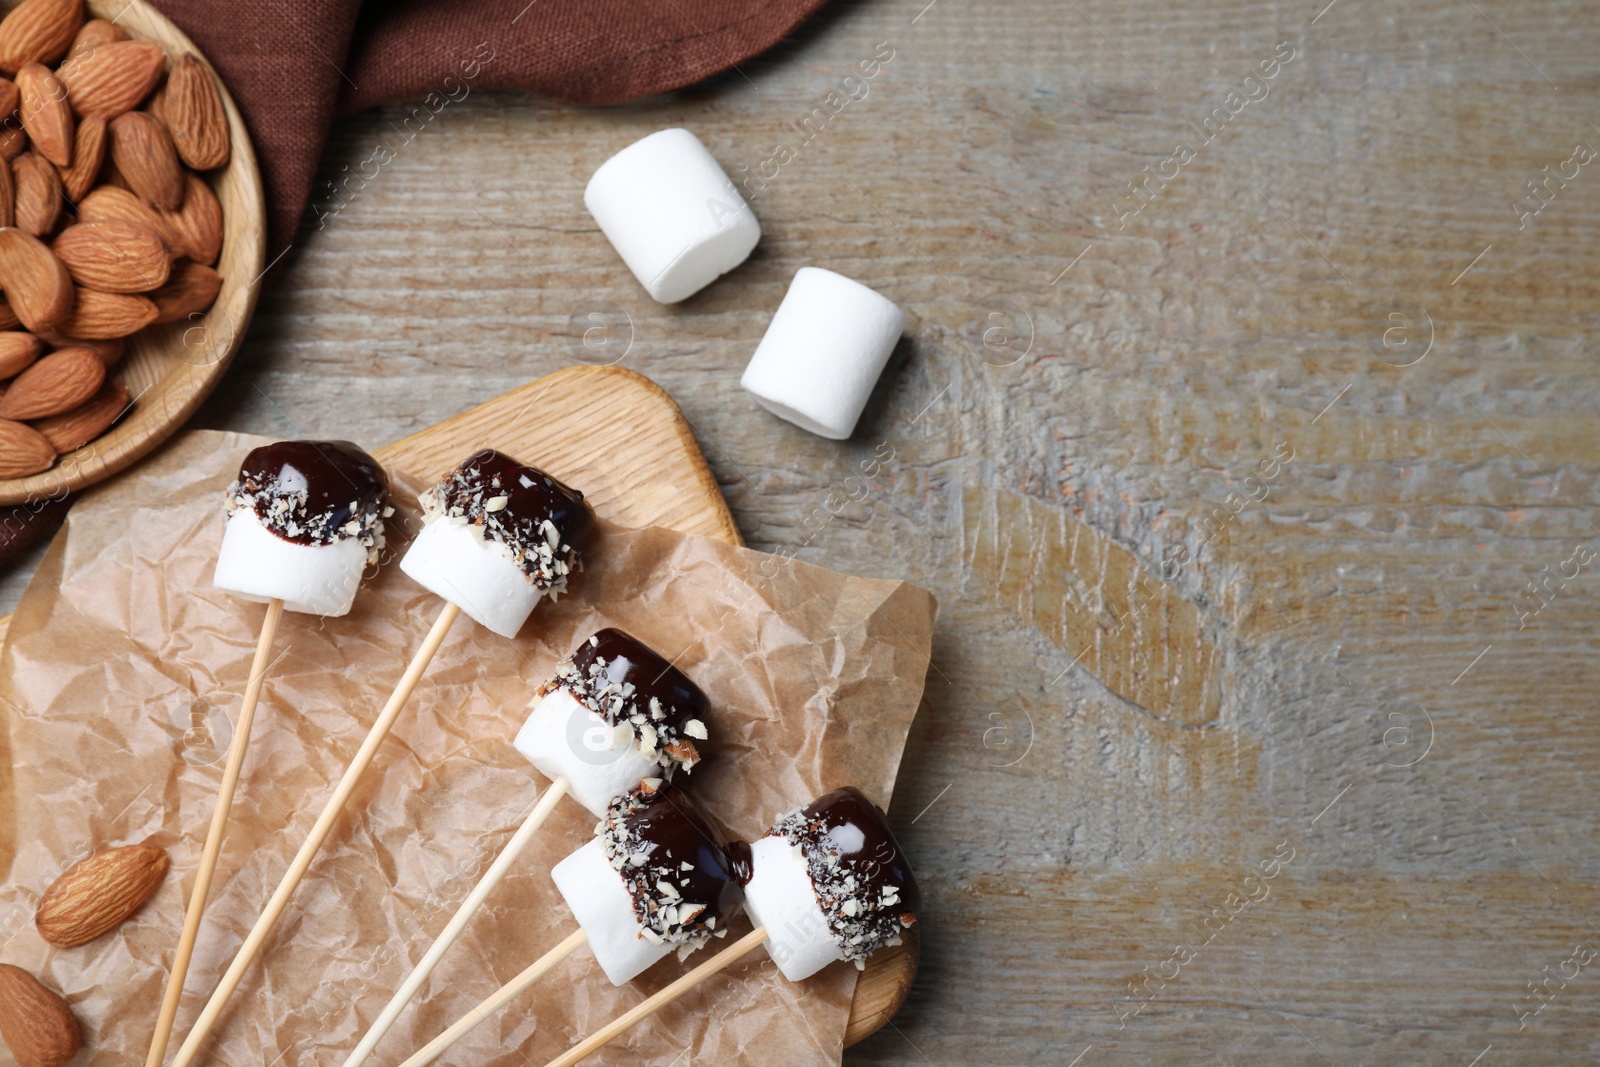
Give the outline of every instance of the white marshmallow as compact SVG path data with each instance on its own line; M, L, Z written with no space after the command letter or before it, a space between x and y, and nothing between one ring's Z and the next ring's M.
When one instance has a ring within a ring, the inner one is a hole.
M683 300L744 261L760 239L760 224L722 168L696 136L686 129L667 129L647 136L615 154L594 173L584 192L584 204L631 271L654 299L665 304Z
M648 941L642 934L643 927L637 919L632 896L620 874L611 867L599 840L592 840L559 862L551 871L552 879L587 936L589 947L613 985L623 985L675 950L675 946L664 941Z
M798 271L742 377L741 384L769 411L811 432L830 439L845 440L852 432L905 326L905 315L894 303L858 282L822 268L804 267Z
M663 768L641 755L626 724L613 728L604 719L560 687L543 696L516 736L514 747L548 778L566 777L572 798L598 817L603 817L612 798L637 787L642 778L664 776Z
M400 562L401 569L424 587L460 608L465 614L500 636L513 638L529 616L543 593L514 561L511 550L497 540L478 536L471 526L440 518L424 526Z
M367 563L368 552L358 538L346 538L329 545L303 545L286 540L264 526L252 508L242 506L228 519L213 579L215 586L251 601L264 602L274 598L284 599L286 610L325 616L342 616L349 612Z
M830 931L818 900L802 849L779 836L764 836L751 844L751 880L745 885L745 907L753 922L767 929L766 949L785 977L794 982L808 978L829 964L845 957Z

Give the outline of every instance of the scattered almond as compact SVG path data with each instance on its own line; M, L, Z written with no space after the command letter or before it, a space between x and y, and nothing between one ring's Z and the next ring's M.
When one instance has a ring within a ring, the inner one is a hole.
M60 349L39 360L18 376L0 399L0 419L21 420L41 418L67 411L84 403L97 393L104 381L105 368L96 353L84 348Z
M55 328L67 319L75 298L71 277L64 264L37 238L16 227L0 229L0 288L18 319L32 332L41 333Z
M175 254L209 266L215 264L220 254L224 231L222 209L215 194L204 180L191 173L186 176L186 185L182 205L178 211L161 213L171 231L177 235L178 243L171 249Z
M25 370L44 354L45 344L41 339L30 333L18 331L0 332L0 378L11 378Z
M78 224L67 228L53 242L52 249L80 286L110 293L140 293L155 289L166 283L170 272L172 258L167 246L155 230L122 220Z
M51 163L32 152L18 156L11 165L15 197L15 225L37 237L44 237L53 232L61 213L63 200L59 174Z
M51 64L61 59L66 53L83 22L83 0L23 0L0 21L0 71L14 73L31 63Z
M170 212L180 208L185 188L183 168L169 132L163 122L146 112L131 111L114 118L110 124L110 147L112 159L132 190L155 207Z
M98 115L109 120L135 108L148 96L158 83L164 68L164 56L159 46L149 41L129 40L102 45L63 68L59 74L67 89L71 108L80 116Z
M75 203L83 198L93 187L103 164L107 137L107 127L104 119L98 116L90 116L77 123L71 165L60 170L64 194L69 202Z
M64 1067L82 1047L81 1028L68 1003L58 994L46 987L28 972L12 965L0 964L0 1035L20 1067Z
M101 339L89 339L68 337L54 332L49 332L40 336L46 345L53 349L80 347L94 351L108 370L120 361L124 353L125 343L123 338Z
M206 310L215 301L223 280L219 273L207 266L180 259L173 266L171 275L166 285L147 295L157 308L156 322L165 323L177 321Z
M94 340L127 337L157 320L157 307L151 300L139 295L107 293L78 287L73 309L59 325L61 331L70 335Z
M37 905L35 925L46 942L62 947L77 947L105 934L132 915L159 886L170 864L166 853L158 847L143 844L103 850L71 866L47 889Z
M197 170L210 170L225 165L230 159L230 140L227 119L219 91L211 72L199 58L187 53L174 64L161 97L161 110L183 162Z
M67 412L36 421L33 426L51 445L58 454L65 454L91 442L106 432L130 405L128 389L119 381L109 378L95 397L79 407Z
M65 89L54 73L41 64L31 63L18 72L15 83L21 95L20 110L21 122L34 147L42 156L58 166L70 165L73 143L73 117Z

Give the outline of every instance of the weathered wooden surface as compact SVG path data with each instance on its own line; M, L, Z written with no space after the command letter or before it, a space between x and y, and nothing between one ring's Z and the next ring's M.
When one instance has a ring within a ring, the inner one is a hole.
M919 720L893 811L928 897L921 977L906 1008L848 1062L910 1064L1572 1063L1600 1058L1600 963L1572 964L1576 944L1600 945L1600 884L1592 768L1600 754L1595 574L1550 579L1539 614L1527 589L1600 540L1594 332L1600 325L1600 160L1580 167L1518 231L1526 183L1600 141L1600 21L1578 0L1201 4L1142 0L993 5L920 0L837 6L776 53L694 91L624 109L586 110L481 93L445 107L407 144L404 108L340 122L323 177L336 181L386 146L394 156L318 229L314 215L264 300L249 344L198 425L388 441L580 358L616 358L662 383L684 408L751 545L930 586L942 603L928 714ZM643 294L580 207L582 183L605 156L646 131L678 123L694 129L741 180L883 42L895 56L752 201L766 234L752 261L684 305L662 309ZM736 380L795 268L834 267L905 305L914 323L854 441L836 446L776 421L740 391ZM1287 40L1295 55L1243 105L1244 81ZM610 348L584 349L583 331L611 324Z

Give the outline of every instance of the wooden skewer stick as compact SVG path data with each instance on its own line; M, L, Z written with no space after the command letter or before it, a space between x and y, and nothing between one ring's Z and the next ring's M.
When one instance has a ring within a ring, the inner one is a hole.
M403 1063L401 1067L418 1067L430 1063L463 1036L507 1003L528 986L532 984L557 963L586 942L586 933L580 928L448 1028Z
M767 936L765 926L758 926L748 934L568 1050L548 1063L544 1067L570 1067L594 1052L640 1021L679 998L697 985L721 971L764 942Z
M345 1062L343 1067L359 1067L368 1057L429 976L441 958L456 940L492 890L499 884L542 823L569 789L569 781L563 776L557 776L502 851L410 974L402 984ZM570 947L583 943L581 938Z
M346 770L302 846L175 1057L172 1067L186 1067L194 1060L242 977L263 947L265 941L359 782L461 610L456 605L447 602Z
M218 797L200 859L176 953L168 979L155 1030L145 1067L160 1067L166 1051L226 828L234 795L248 747L254 715L269 663L268 655L284 610L284 600L275 597L269 601L219 788Z

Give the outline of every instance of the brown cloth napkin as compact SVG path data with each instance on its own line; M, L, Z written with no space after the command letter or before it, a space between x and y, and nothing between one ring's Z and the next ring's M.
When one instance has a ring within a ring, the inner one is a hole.
M733 66L777 43L826 0L424 0L373 1L363 6L354 0L153 0L201 49L225 80L251 131L265 181L269 212L269 262L290 243L306 203L331 119L338 114L470 88L525 90L573 103L614 104L685 86Z

